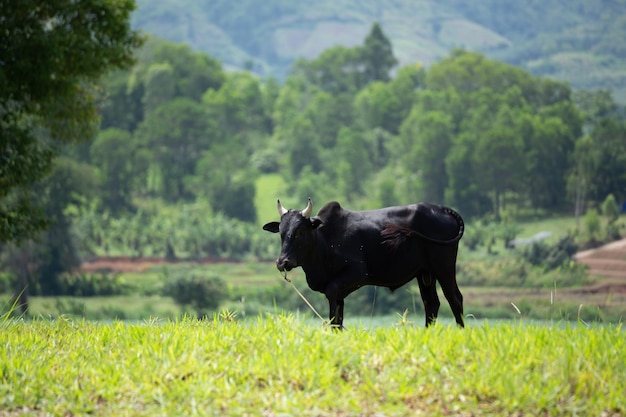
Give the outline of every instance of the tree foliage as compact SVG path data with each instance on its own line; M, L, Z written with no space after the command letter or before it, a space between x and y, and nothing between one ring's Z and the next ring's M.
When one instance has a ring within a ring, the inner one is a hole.
M575 178L582 178L575 162L586 156L586 197L601 202L609 191L620 195L619 138L624 123L609 94L574 94L566 83L532 76L529 72L485 57L481 54L457 49L427 70L417 64L392 70L396 64L392 48L380 25L374 24L361 46L330 48L314 59L298 61L282 86L271 80L264 81L242 72L225 73L210 59L202 59L187 48L179 48L153 39L140 55L140 62L127 74L125 103L132 100L141 104L135 129L128 129L133 144L129 147L134 175L131 195L155 197L173 203L181 200L207 199L213 211L248 222L256 218L253 208L254 178L265 172L281 172L289 193L318 201L333 199L348 201L356 207L372 206L371 198L402 203L425 200L456 206L466 217L501 216L512 207L543 211L564 210L573 205ZM160 83L172 98L153 104L150 73L176 74ZM189 78L214 81L203 85L204 91L194 96L177 86L190 84ZM582 153L578 144L586 131L594 151ZM193 71L178 69L182 62L202 62ZM121 91L119 78L110 79L112 91ZM589 179L599 176L609 183L605 186ZM122 118L119 128L130 125Z
M88 139L93 136L98 116L95 104L96 97L95 82L110 69L127 66L132 60L133 50L141 43L138 34L130 29L129 17L135 6L133 1L110 1L78 2L67 0L57 0L48 2L3 0L0 4L0 93L0 233L0 242L24 239L43 227L44 223L40 210L32 205L27 195L20 190L44 176L50 170L52 158L57 154L56 143Z
M254 202L262 199L273 206L277 197L298 207L311 196L317 206L334 199L356 209L427 201L454 206L467 218L515 218L516 210L539 213L568 210L577 201L580 208L602 202L612 192L617 202L626 199L623 140L626 125L618 107L607 93L574 94L566 83L534 77L527 71L489 59L482 54L456 49L428 70L417 64L396 68L391 47L380 26L374 25L361 46L330 48L315 59L299 61L283 84L244 72L226 72L214 58L153 38L137 54L137 62L130 70L111 73L102 82L102 127L94 142L72 147L64 153L84 168L83 178L95 177L92 196L62 202L71 205L73 227L84 240L80 246L83 253L174 256L195 258L255 256L266 260L272 257L253 223L268 221L258 217ZM268 173L281 178L281 185L272 191L282 195L260 195L257 178ZM44 147L48 142L38 140L24 145ZM32 119L24 117L14 128L19 129ZM378 56L380 60L365 60L367 56Z

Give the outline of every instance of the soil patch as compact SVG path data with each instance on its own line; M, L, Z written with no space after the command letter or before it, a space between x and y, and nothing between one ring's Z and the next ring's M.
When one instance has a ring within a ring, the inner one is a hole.
M120 257L100 257L83 263L80 268L81 271L92 272L141 272L157 266L177 264L178 263L205 264L209 264L234 262L230 260L206 258L208 259L191 260L187 259L173 260L169 260L163 257L143 257L139 258L118 256Z

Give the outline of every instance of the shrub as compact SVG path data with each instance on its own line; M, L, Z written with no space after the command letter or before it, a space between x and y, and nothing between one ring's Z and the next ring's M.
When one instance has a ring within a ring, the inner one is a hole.
M523 285L530 272L531 267L527 262L522 259L504 259L491 261L462 263L458 265L457 280L461 285L478 286L498 286L519 287Z
M471 251L476 250L479 245L485 240L486 234L486 230L477 223L472 229L467 230L464 235L464 239L463 241Z
M601 227L601 223L599 215L597 209L589 209L585 215L584 220L584 224L590 240L593 241L597 239Z
M209 276L189 275L191 276L180 277L169 283L164 288L164 295L172 297L176 303L182 306L188 306L196 310L199 315L203 315L208 310L216 310L227 294L225 283L218 277L214 276Z
M604 201L601 206L601 210L603 215L606 219L609 224L613 223L619 218L620 214L619 208L615 198L613 194L609 194Z
M578 245L576 244L573 236L567 235L559 240L556 244L551 246L543 241L534 242L527 247L522 253L522 257L531 264L537 266L543 266L547 271L555 269L569 262L578 249Z
M128 284L118 275L103 273L67 273L61 275L58 280L59 295L90 297L97 296L105 296L129 294L133 288Z
M503 239L503 243L505 248L511 248L510 242L515 239L520 232L521 228L518 224L514 222L508 221L509 222L504 222L499 225L498 231L498 235Z

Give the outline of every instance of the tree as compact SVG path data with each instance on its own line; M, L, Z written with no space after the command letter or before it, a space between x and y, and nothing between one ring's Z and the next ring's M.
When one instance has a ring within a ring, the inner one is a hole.
M409 114L416 99L416 90L420 85L423 72L419 65L402 67L395 78L388 82L376 81L369 84L359 91L354 100L356 118L361 128L368 129L381 128L393 134L398 134L400 126Z
M379 24L374 23L362 46L351 47L338 46L325 50L316 58L312 60L300 59L293 64L293 74L304 77L308 83L315 85L327 92L334 94L340 94L344 93L355 94L364 86L371 82L378 81L389 82L391 69L399 63L393 54L391 42L384 34Z
M291 139L287 145L287 151L289 158L289 165L293 176L297 178L305 167L308 166L316 173L320 171L322 167L322 162L320 154L319 136L312 122L303 116L299 116L293 122L289 131Z
M45 217L40 207L33 206L27 195L28 187L50 171L52 161L58 152L57 143L92 138L97 120L95 82L110 69L125 67L132 62L133 50L142 42L138 33L130 29L129 18L136 4L130 0L105 0L85 2L62 0L43 2L32 0L1 0L0 5L0 94L0 190L0 242L24 240L46 226ZM39 128L45 129L49 135L36 135Z
M246 154L241 152L233 152L233 148L227 144L215 146L204 152L202 158L197 162L194 176L186 178L186 188L196 195L197 199L209 201L214 212L221 212L229 217L253 223L256 219L256 209L254 203L255 191L253 170L247 166L248 160ZM240 167L234 170L233 167Z
M444 192L448 184L448 177L446 169L445 159L450 151L453 135L453 126L450 116L440 111L423 112L420 106L415 106L412 112L402 125L400 129L400 137L405 149L402 161L406 170L417 174L423 193L422 199L440 204L444 202Z
M461 49L455 49L449 56L434 64L427 73L425 81L426 87L430 89L442 91L453 89L460 93L470 93L485 88L498 92L504 92L514 84L519 88L524 98L529 102L537 95L537 88L530 73L521 69L502 62L487 59L483 54L465 51Z
M177 44L160 40L154 40L155 45L150 60L152 63L167 64L172 68L175 85L174 93L176 97L187 97L199 102L203 94L209 89L219 89L226 77L223 71L221 63L216 59L203 53L193 52L189 46L184 44Z
M343 127L339 132L337 140L337 145L334 151L335 156L332 159L332 163L336 171L336 177L340 188L342 188L343 194L346 198L351 199L359 195L363 192L363 184L371 174L371 162L369 158L367 146L363 139L363 135L358 133L347 127Z
M104 96L101 100L100 106L101 130L113 127L131 132L135 130L138 124L143 120L144 114L142 103L145 89L143 84L131 84L131 78L128 71L122 70L117 70L108 74L104 79L101 87L104 92Z
M596 155L596 160L595 171L593 175L593 183L589 195L596 202L602 202L606 196L612 193L620 201L626 198L626 122L616 117L601 118L590 134L593 140L594 148L592 152Z
M131 207L132 179L133 175L132 156L134 148L131 133L120 129L110 128L100 132L90 148L91 162L98 168L101 182L100 188L102 201L104 208L116 213Z
M308 104L305 112L305 116L312 121L318 132L320 143L324 148L333 148L336 144L338 132L341 128L352 124L352 97L347 94L332 94L322 91L318 91L312 98Z
M577 140L572 155L572 163L567 181L567 186L569 193L574 198L574 210L577 226L579 225L581 215L584 214L584 209L587 196L592 184L594 174L597 164L597 156L594 152L594 145L593 140L588 134Z
M557 117L547 117L543 114L528 117L529 131L525 136L527 141L525 182L529 198L533 207L551 210L563 208L566 201L563 197L567 194L567 177L577 137L573 136L571 132L571 125L566 125L564 119Z
M70 228L70 220L66 214L66 209L69 204L80 204L83 198L92 197L95 189L95 178L92 167L64 157L60 157L55 160L51 175L33 186L33 198L36 206L42 207L45 216L50 219L50 225L47 230L39 232L36 240L28 241L21 246L9 245L3 248L4 264L16 277L13 299L25 313L28 309L28 294L56 295L59 289L59 278L62 273L80 265L79 255Z
M176 86L176 80L173 69L169 63L155 63L148 68L144 85L143 106L144 113L148 114L160 106L174 99L176 94L175 90Z
M238 139L253 132L270 133L267 129L267 117L264 100L259 81L249 73L240 72L229 75L219 89L208 89L202 98L203 107L207 110L207 118L211 120L216 124L215 129L218 133L219 139L224 142L233 142Z
M583 115L585 124L592 126L600 119L617 115L618 107L612 98L610 90L603 90L591 91L581 90L573 93L573 100L577 107Z
M310 60L300 59L295 62L293 66L293 71L295 75L302 75L308 83L315 85L323 90L333 94L347 93L354 94L365 84L362 68L361 54L358 48L350 48L343 46L336 46L322 52L316 59Z
M379 23L375 22L372 26L371 30L366 37L363 46L360 50L360 57L364 67L364 79L365 83L376 81L389 81L391 69L397 65L398 61L393 54L393 49L391 43L382 30Z
M207 124L214 121L206 119L204 109L202 105L188 98L179 98L167 102L148 114L146 118L139 126L135 133L135 138L140 146L153 157L147 175L153 175L154 183L150 185L151 191L168 201L175 201L180 198L190 197L185 191L184 178L194 174L195 166L204 151L208 149L215 140L216 131L208 128Z

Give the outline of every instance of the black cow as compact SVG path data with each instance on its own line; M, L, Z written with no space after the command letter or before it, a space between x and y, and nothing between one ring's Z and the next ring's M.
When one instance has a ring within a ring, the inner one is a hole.
M271 222L264 225L262 229L274 233L280 232L282 246L276 265L280 272L302 266L310 289L326 294L330 307L330 323L341 328L343 320L344 298L365 284L387 287L393 291L413 279L417 278L426 314L426 327L436 320L440 304L436 289L435 280L439 282L452 310L458 325L463 327L463 297L457 285L455 272L458 247L458 243L464 232L464 223L460 215L450 208L426 203L392 207L368 211L353 211L342 208L338 202L328 203L320 209L316 216L311 217L312 205L310 198L304 210L286 210L278 200L279 222Z

